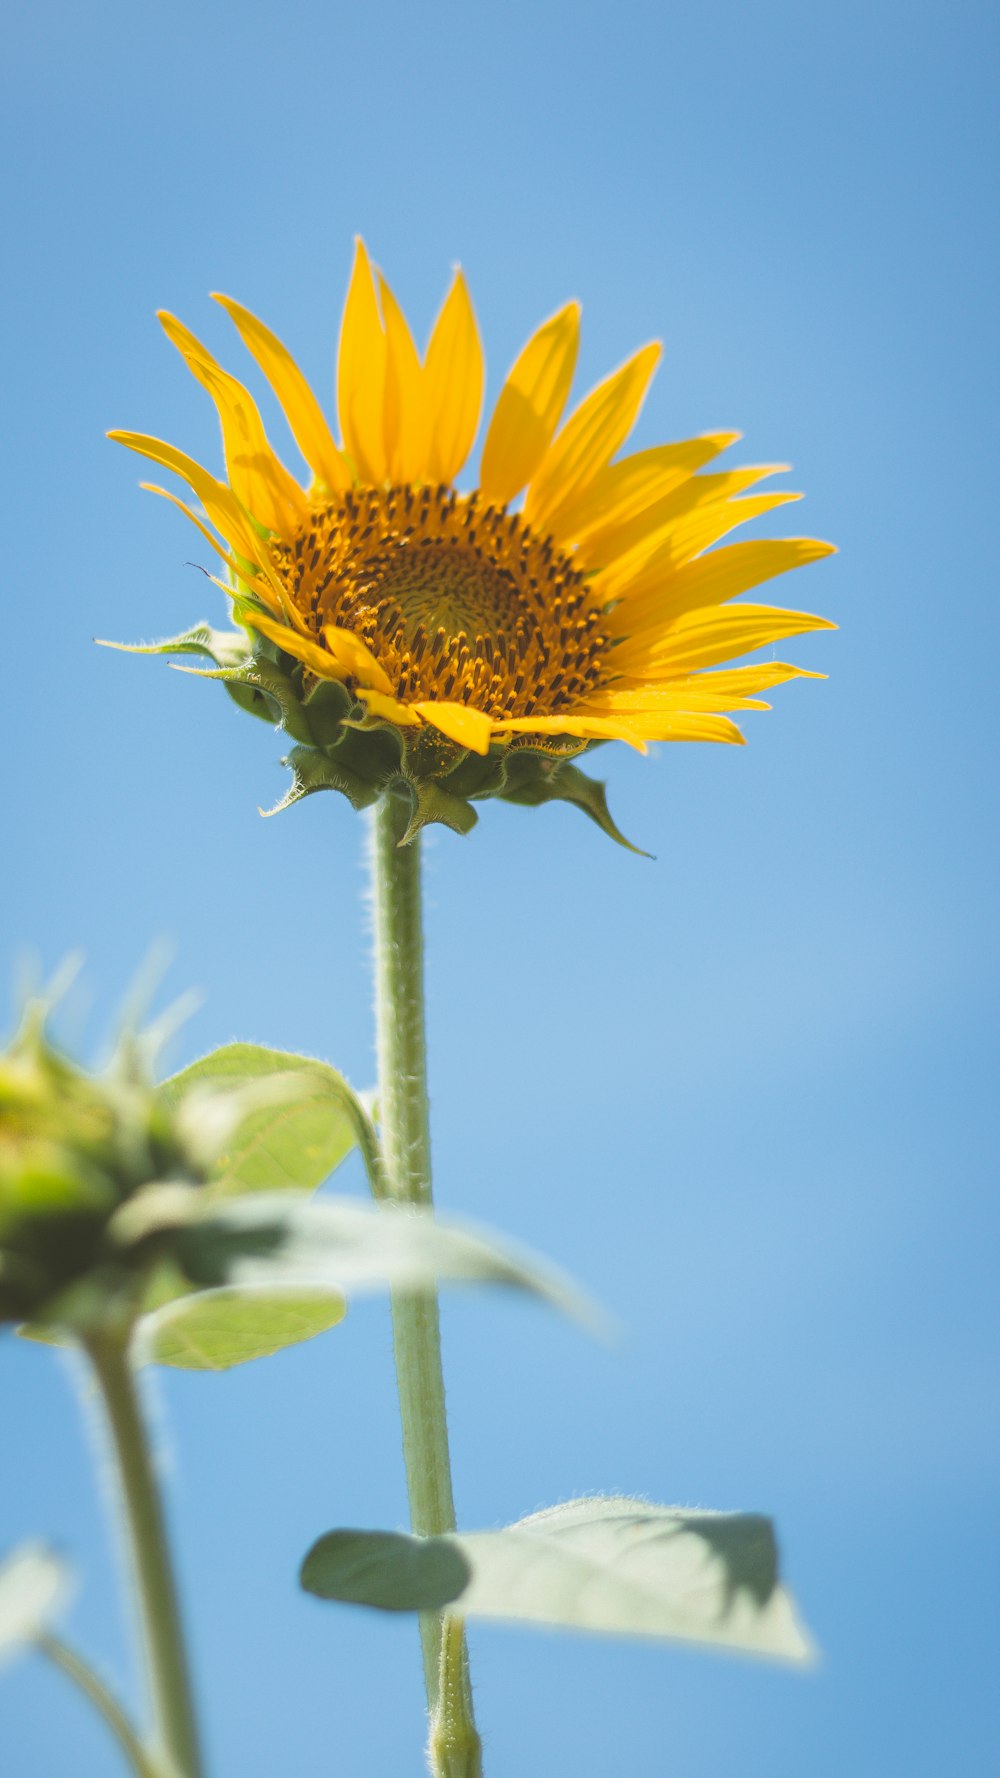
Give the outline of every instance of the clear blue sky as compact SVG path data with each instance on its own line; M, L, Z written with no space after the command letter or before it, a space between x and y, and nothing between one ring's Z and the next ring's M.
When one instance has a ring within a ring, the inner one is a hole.
M204 991L175 1062L235 1035L324 1054L365 1085L373 1070L361 821L330 795L265 824L255 812L281 794L280 741L209 686L91 646L91 636L154 637L221 610L221 596L186 564L199 548L177 513L136 491L137 464L102 438L109 425L151 430L212 457L215 422L152 319L163 304L241 363L208 290L221 287L266 316L326 391L354 231L361 229L423 332L456 259L468 268L489 357L492 389L531 325L571 295L585 303L581 388L651 335L667 345L637 442L739 426L739 460L790 460L808 497L791 526L838 541L842 554L796 577L795 595L842 625L793 652L831 678L778 691L775 714L747 719L750 747L601 751L619 821L658 861L620 853L574 812L487 807L473 837L435 836L428 849L432 1072L439 1197L560 1258L623 1319L628 1334L615 1352L517 1301L452 1296L445 1323L460 1515L468 1527L492 1526L575 1492L621 1489L662 1501L774 1511L791 1580L825 1658L811 1677L657 1647L478 1629L472 1647L491 1778L598 1778L635 1770L679 1778L930 1778L995 1770L996 1504L996 876L996 16L985 4L524 4L461 6L37 3L7 20L0 125L6 138L5 410L4 966L86 950L90 996L67 1028L94 1055L124 987L155 937L176 946L166 990ZM335 1523L399 1526L405 1514L385 1304L366 1302L326 1339L233 1376L158 1379L171 1500L217 1778L421 1773L420 1698L414 1626L321 1607L296 1595L293 1570L312 1536ZM43 1532L74 1553L82 1577L70 1627L128 1692L133 1686L105 1514L70 1376L53 1354L3 1341L0 1544ZM112 1778L116 1753L59 1680L31 1659L1 1680L0 1763L9 1778Z

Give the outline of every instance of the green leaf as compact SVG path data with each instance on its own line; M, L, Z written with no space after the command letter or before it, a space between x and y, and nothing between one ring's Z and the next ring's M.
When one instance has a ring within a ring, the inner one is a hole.
M223 1371L312 1338L339 1323L346 1313L347 1303L340 1293L327 1289L317 1290L270 1291L258 1288L202 1290L169 1303L142 1318L136 1330L136 1354L140 1362L151 1362L188 1370Z
M458 1598L470 1580L469 1564L453 1540L442 1538L419 1539L396 1533L342 1530L327 1534L314 1545L302 1563L299 1580L304 1590L327 1600L361 1604L387 1611L413 1611L438 1610Z
M358 1115L365 1116L357 1097L336 1070L314 1059L237 1042L218 1049L164 1082L159 1091L172 1110L186 1097L226 1089L247 1090L247 1108L214 1171L213 1186L218 1192L236 1193L284 1188L313 1189L322 1183L357 1142ZM265 1087L272 1082L278 1089L265 1104L253 1104L253 1087Z
M65 1563L42 1544L26 1543L14 1550L0 1565L0 1661L12 1654L16 1648L35 1641L43 1634L62 1602L68 1589L69 1572Z
M563 1278L484 1232L439 1218L426 1210L390 1204L369 1205L347 1198L276 1193L207 1201L197 1221L176 1230L172 1254L191 1282L203 1287L256 1286L266 1290L331 1289L352 1292L390 1288L425 1290L443 1280L500 1283L537 1295L577 1318L593 1320L593 1311Z
M625 1498L605 1497L576 1501L533 1515L501 1531L461 1534L439 1539L387 1539L384 1533L334 1532L316 1542L302 1567L302 1586L319 1596L387 1607L395 1592L415 1598L410 1609L433 1609L413 1580L447 1573L442 1563L420 1565L402 1545L447 1546L465 1557L470 1579L450 1599L460 1616L524 1621L607 1634L628 1634L706 1643L802 1662L813 1652L780 1579L772 1523L760 1515L693 1511L660 1507Z

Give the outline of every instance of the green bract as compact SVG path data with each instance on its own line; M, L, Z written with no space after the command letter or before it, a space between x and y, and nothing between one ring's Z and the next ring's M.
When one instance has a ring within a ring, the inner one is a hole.
M474 802L494 798L531 807L559 800L580 807L611 839L635 852L609 814L604 783L586 776L573 761L597 743L566 737L495 740L486 755L479 755L426 726L405 728L367 713L342 682L315 678L300 662L251 630L219 631L202 622L181 635L150 645L123 645L129 652L198 655L212 659L213 667L181 669L221 681L241 709L283 728L295 744L284 761L294 777L286 796L268 813L275 814L317 790L334 790L345 796L357 811L374 804L387 789L408 801L410 819L403 840L408 843L424 825L439 823L465 835L478 820Z

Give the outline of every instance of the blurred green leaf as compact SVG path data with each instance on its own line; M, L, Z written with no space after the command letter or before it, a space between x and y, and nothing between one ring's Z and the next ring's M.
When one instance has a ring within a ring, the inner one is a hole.
M291 1345L305 1341L340 1323L348 1309L343 1295L331 1290L277 1292L254 1288L199 1291L169 1303L142 1318L136 1330L136 1352L140 1362L151 1362L187 1370L222 1371L257 1358L269 1356Z
M0 1565L0 1661L12 1654L17 1647L36 1641L45 1631L68 1591L69 1570L64 1562L41 1544L29 1543L18 1547Z
M440 1218L426 1210L390 1204L370 1205L343 1197L312 1198L300 1193L262 1193L229 1200L212 1200L205 1205L197 1221L176 1231L173 1253L189 1281L203 1287L256 1286L269 1290L333 1288L347 1293L384 1288L429 1289L442 1280L501 1283L535 1294L578 1318L594 1319L589 1306L561 1276L485 1232Z
M158 1091L172 1110L184 1100L221 1089L247 1090L247 1109L228 1138L226 1150L212 1172L214 1190L234 1194L290 1187L305 1191L319 1186L344 1158L357 1141L356 1094L333 1068L318 1060L250 1044L235 1043L220 1048L164 1082ZM262 1104L253 1105L253 1087L266 1088L272 1084L275 1094Z
M60 1327L40 1322L24 1323L14 1330L18 1338L31 1342L61 1349L72 1349L76 1343L73 1335Z
M429 1290L444 1281L504 1284L537 1296L592 1327L601 1323L595 1309L559 1274L486 1232L440 1219L424 1209L288 1191L219 1198L168 1183L147 1187L127 1202L110 1227L119 1242L158 1238L169 1242L169 1260L151 1274L145 1312L136 1323L135 1350L141 1361L216 1371L266 1355L325 1331L343 1317L350 1294L385 1289ZM62 1335L50 1326L34 1324L21 1329L26 1338L61 1344Z
M693 1511L659 1507L626 1498L603 1497L575 1501L534 1515L500 1531L456 1535L440 1539L387 1538L386 1533L334 1532L318 1540L303 1562L302 1586L319 1596L400 1610L403 1596L411 1598L410 1610L440 1609L441 1599L432 1602L433 1583L448 1571L441 1545L465 1558L470 1579L450 1597L461 1616L516 1620L603 1633L641 1635L706 1643L802 1662L813 1652L780 1580L772 1522L760 1515ZM411 1544L440 1550L441 1561L415 1560ZM421 1575L427 1582L426 1594L419 1592Z
M389 1611L438 1610L458 1598L470 1580L470 1567L454 1540L442 1538L421 1539L395 1533L342 1530L327 1534L314 1545L301 1566L300 1581L305 1590L325 1599L368 1606Z

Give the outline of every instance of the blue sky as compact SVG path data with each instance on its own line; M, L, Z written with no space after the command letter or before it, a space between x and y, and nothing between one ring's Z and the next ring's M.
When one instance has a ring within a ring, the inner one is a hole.
M468 1528L495 1525L578 1491L625 1491L668 1502L774 1511L790 1580L824 1655L810 1677L666 1648L477 1629L472 1651L490 1775L597 1777L630 1768L694 1778L874 1778L986 1772L995 1764L996 1437L996 1012L995 665L995 17L985 5L532 5L476 7L47 4L9 21L0 123L6 140L7 576L5 972L84 949L88 970L63 1027L95 1057L125 987L155 939L174 947L165 994L195 985L204 1002L175 1045L176 1064L234 1035L328 1056L362 1086L373 1074L363 823L331 795L261 823L284 786L280 739L166 664L95 651L93 635L152 639L222 610L180 516L136 491L136 462L103 440L109 425L152 430L216 461L215 421L152 319L166 305L245 370L209 289L226 290L268 318L326 393L354 232L361 230L422 333L457 259L467 268L487 349L491 393L531 326L571 295L585 304L579 390L651 336L666 343L637 443L738 426L736 461L790 461L807 499L788 528L835 539L842 552L786 585L842 628L797 644L791 657L831 677L778 690L773 714L746 718L749 748L602 749L617 819L657 862L620 853L574 812L486 806L471 838L436 833L427 849L432 1094L439 1198L559 1258L620 1317L626 1333L611 1351L522 1302L455 1293L444 1317L459 1512ZM295 1593L294 1568L308 1542L331 1524L402 1525L405 1514L385 1304L366 1302L324 1340L224 1378L160 1376L154 1399L215 1774L420 1773L420 1699L414 1626L320 1607ZM72 1552L81 1577L69 1627L130 1696L135 1681L87 1419L65 1363L8 1339L1 1348L0 1545L44 1533ZM57 1676L26 1660L1 1680L0 1762L13 1777L110 1778L116 1754Z

